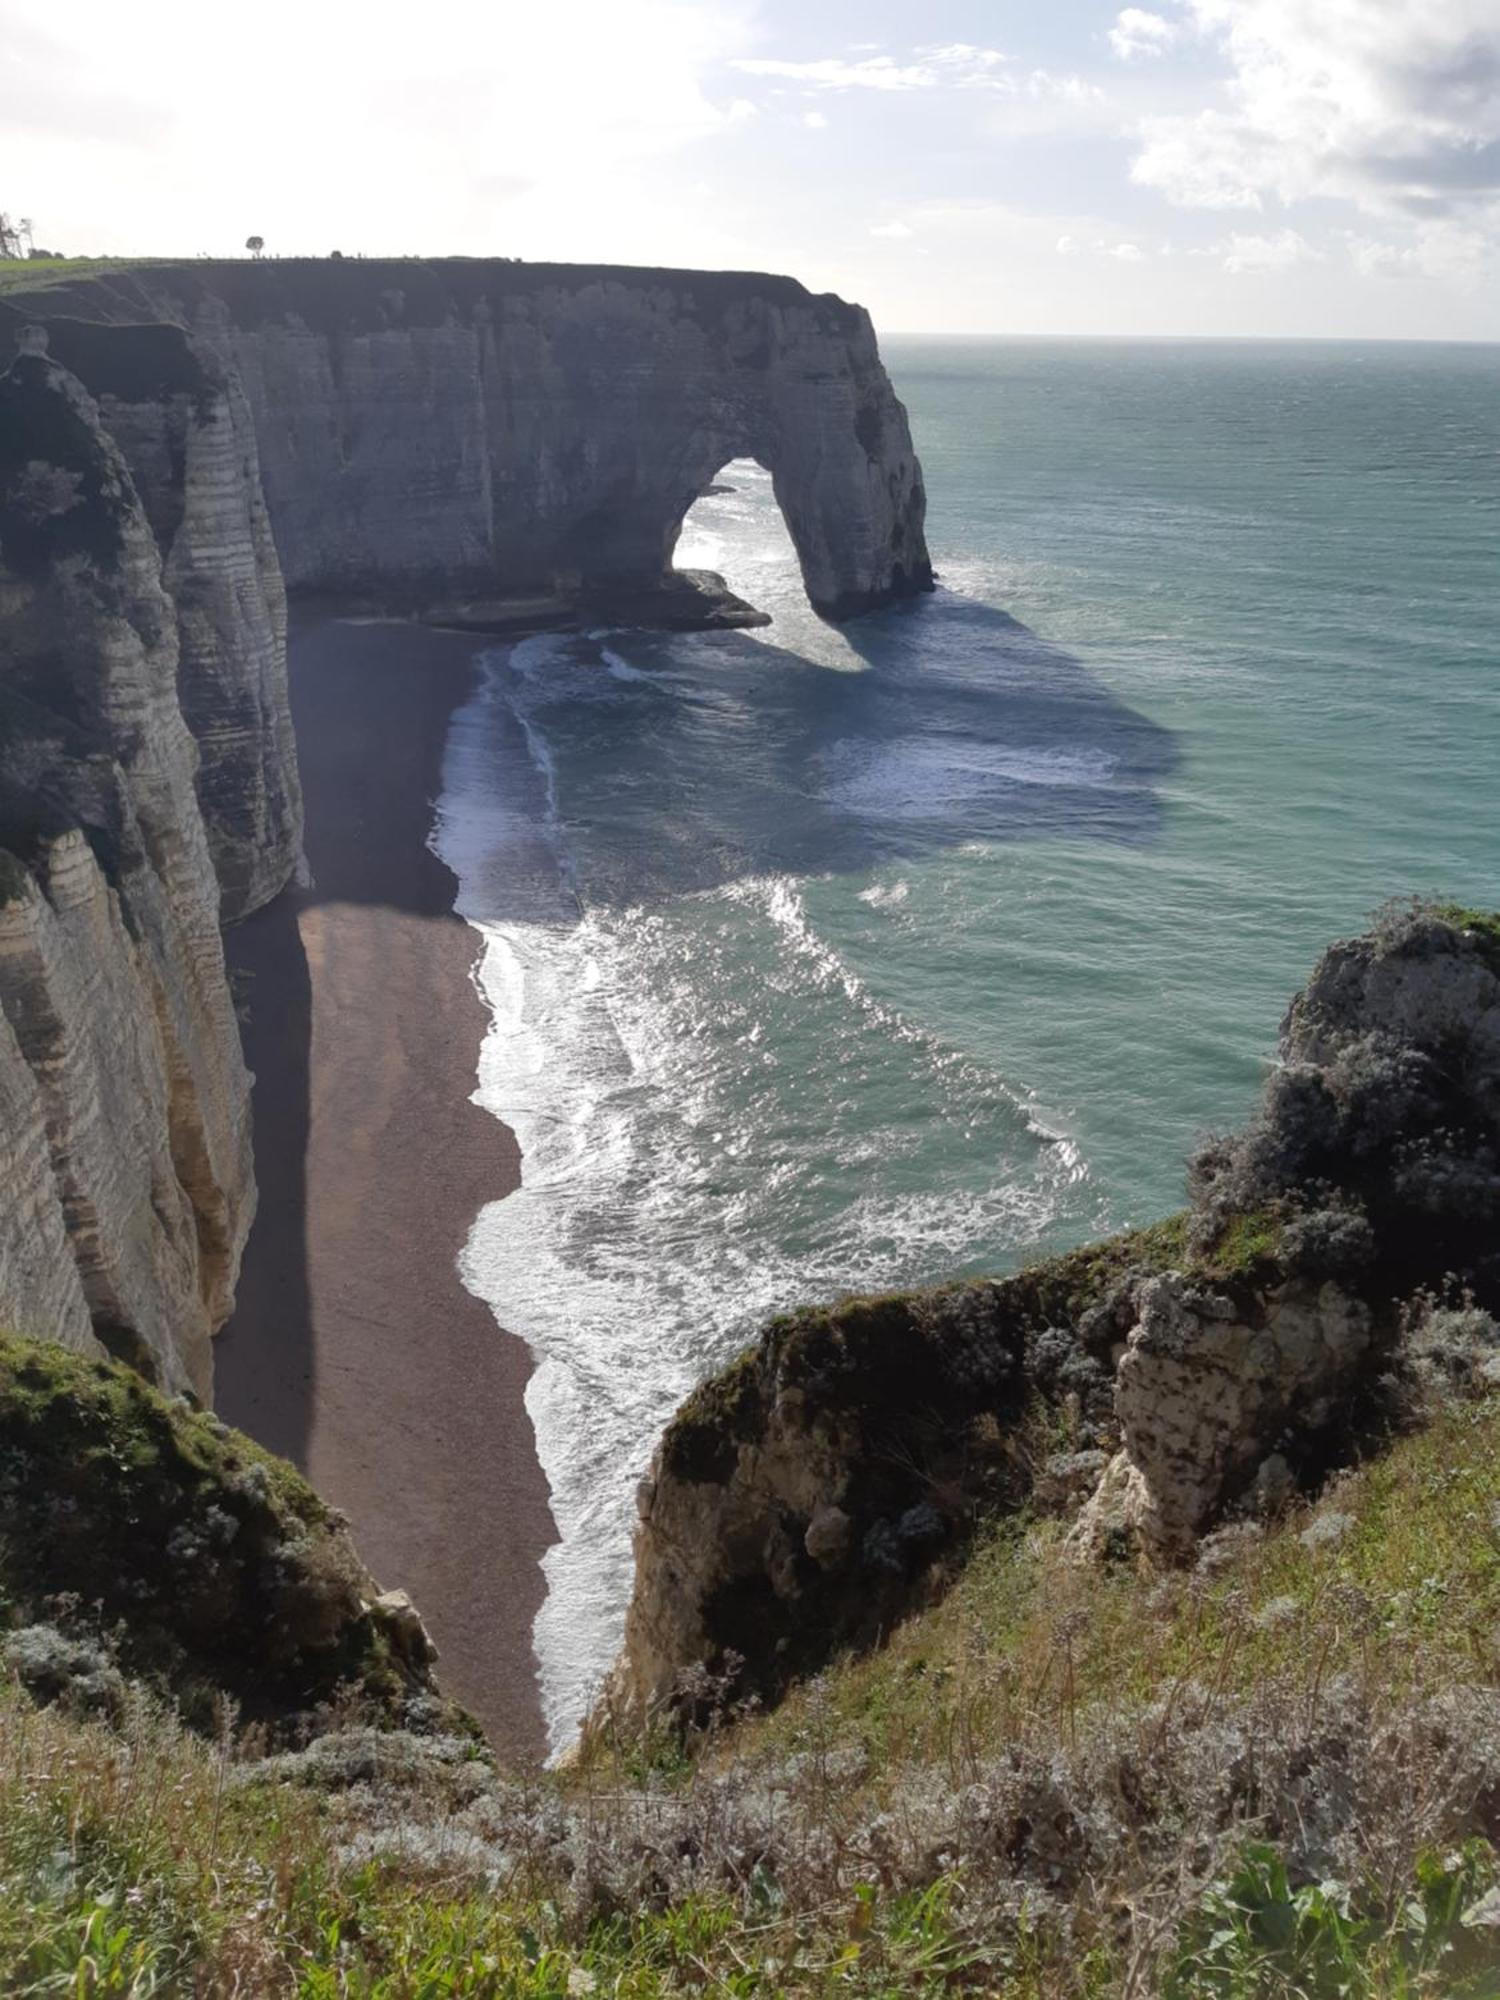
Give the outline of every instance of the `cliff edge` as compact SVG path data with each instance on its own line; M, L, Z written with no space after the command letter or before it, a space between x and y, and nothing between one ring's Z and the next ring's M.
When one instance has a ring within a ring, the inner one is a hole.
M9 1329L62 1339L85 1352L106 1348L170 1389L210 1395L210 1335L227 1315L255 1199L250 1153L249 1090L219 937L221 892L198 794L199 755L179 698L180 625L193 599L168 595L160 548L121 451L103 426L98 405L36 338L0 380L0 1092L9 1114L0 1135L6 1206L0 1217L0 1314ZM212 417L206 385L180 390Z
M771 1700L845 1648L871 1646L948 1585L976 1522L1012 1513L1067 1511L1078 1560L1173 1566L1222 1525L1270 1516L1396 1426L1423 1378L1500 1385L1500 1266L1492 1228L1500 1205L1500 920L1474 911L1415 905L1384 911L1371 933L1330 948L1283 1021L1278 1060L1247 1131L1207 1143L1190 1165L1191 1208L1182 1216L999 1280L837 1304L773 1320L756 1347L690 1397L665 1434L639 1497L635 1584L623 1647L600 1719L638 1719L700 1700L703 1687Z

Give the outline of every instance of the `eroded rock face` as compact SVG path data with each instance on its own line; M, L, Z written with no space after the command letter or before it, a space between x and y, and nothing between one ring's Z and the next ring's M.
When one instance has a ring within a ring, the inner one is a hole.
M79 1352L99 1352L93 1335L91 1318L71 1249L60 1190L52 1171L45 1110L32 1068L24 1056L7 1016L0 1012L0 1180L7 1192L0 1214L0 1311L19 1333L55 1340ZM9 905L0 909L0 926L5 922Z
M468 594L482 599L538 592L605 605L617 590L636 603L667 571L685 512L727 459L752 455L770 470L814 606L841 618L931 586L921 472L864 310L774 276L454 260L434 263L351 261L149 267L33 296L25 310L49 318L172 320L236 364L254 418L259 468L282 569L288 585L420 605Z
M768 1700L842 1646L871 1644L937 1581L977 1509L1014 1505L1029 1485L1029 1450L1019 1433L1030 1411L1040 1410L1100 1465L1116 1437L1107 1376L1116 1334L1110 1312L1095 1312L1089 1331L1077 1327L1073 1300L1095 1301L1137 1254L1124 1243L1085 1260L1063 1259L1009 1279L813 1309L772 1322L758 1347L688 1402L668 1430L639 1496L635 1583L622 1652L605 1697L613 1718L635 1720L680 1703L679 1675L698 1666Z
M178 687L183 716L199 749L198 794L220 890L222 922L231 923L272 899L285 885L302 857L302 800L287 689L286 598L260 482L253 421L233 373L213 391L134 402L111 396L100 405L104 425L122 448L148 512L160 525L164 584L176 609L179 646Z
M1255 1477L1274 1439L1287 1427L1307 1433L1323 1430L1333 1415L1337 1399L1356 1377L1370 1350L1372 1315L1364 1302L1337 1284L1296 1282L1278 1287L1251 1306L1175 1271L1144 1280L1138 1291L1138 1317L1116 1375L1115 1400L1124 1440L1119 1462L1078 1524L1078 1545L1097 1548L1104 1535L1125 1527L1161 1556L1183 1556L1215 1517L1227 1495L1244 1490Z
M161 553L123 458L78 382L38 351L0 377L0 716L0 1005L8 1024L0 1059L18 1115L15 1172L6 1196L55 1249L60 1225L73 1275L23 1245L0 1255L0 1324L108 1345L168 1387L210 1394L209 1334L226 1317L254 1203L247 1085L218 930L219 888L194 787L199 758L179 705L177 610L163 587Z

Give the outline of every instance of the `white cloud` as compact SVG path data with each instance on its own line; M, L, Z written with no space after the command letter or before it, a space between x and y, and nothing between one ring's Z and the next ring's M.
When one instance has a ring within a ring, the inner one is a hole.
M1134 263L1144 261L1145 254L1137 243L1122 241L1110 247L1107 253L1113 258L1122 262Z
M1371 213L1433 215L1500 207L1500 9L1495 0L1188 0L1192 22L1229 59L1228 107L1147 120L1132 177L1184 205L1247 209L1317 197L1346 198Z
M1341 234L1350 261L1361 277L1407 277L1470 284L1482 275L1493 254L1493 244L1483 231L1460 223L1446 221L1418 226L1405 240L1378 238L1350 230Z
M802 115L802 123L807 129L816 130L828 129L829 121L825 114L816 110L809 110Z
M711 80L750 45L741 0L575 0L567 7L481 10L469 0L427 0L418 37L400 0L369 0L354 36L341 9L297 0L262 0L253 25L190 0L144 0L128 15L112 0L81 0L49 15L46 36L22 33L32 0L0 0L0 177L8 204L36 217L39 236L76 252L231 251L254 229L277 251L466 249L599 254L614 240L626 256L644 225L620 221L641 204L631 178L652 161L743 128L754 116L749 100L716 90Z
M852 89L893 92L951 88L1014 89L1014 83L1005 73L1007 59L1001 52L968 44L926 45L912 50L908 59L900 62L887 53L864 56L857 60L836 57L805 61L764 58L738 59L733 66L743 73L786 81L810 90L842 91Z
M1180 26L1162 15L1135 7L1128 7L1121 12L1108 36L1113 53L1123 61L1162 55L1178 37Z
M1058 255L1068 257L1077 254L1080 247L1076 238L1067 234L1058 237L1056 243L1056 251Z
M1015 87L1034 100L1052 99L1075 105L1096 104L1105 102L1105 93L1100 87L1075 73L1057 73L1038 68L1033 70Z
M1300 233L1289 228L1270 234L1233 234L1222 244L1215 247L1225 271L1232 274L1258 274L1284 271L1296 265L1319 260L1319 255Z
M868 233L873 237L891 239L906 239L911 237L914 233L911 227L899 220L892 220L882 224L870 226Z

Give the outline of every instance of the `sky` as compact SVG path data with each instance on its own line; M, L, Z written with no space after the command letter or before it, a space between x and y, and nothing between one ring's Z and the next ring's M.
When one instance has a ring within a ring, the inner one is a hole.
M0 209L32 219L37 243L72 254L239 254L253 232L272 254L458 254L775 270L869 305L882 331L1500 339L1500 0L1161 0L1129 8L1083 0L566 0L265 0L238 10L187 0L0 0Z

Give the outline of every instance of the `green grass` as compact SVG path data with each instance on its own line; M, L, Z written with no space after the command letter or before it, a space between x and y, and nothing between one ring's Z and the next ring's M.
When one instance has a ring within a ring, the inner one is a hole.
M1500 974L1500 914L1449 902L1435 905L1432 914L1475 936L1479 950L1491 970Z
M1298 1508L1214 1578L1079 1566L1067 1547L1064 1522L1011 1518L990 1528L941 1604L904 1624L880 1652L842 1661L736 1738L736 1749L799 1746L813 1728L864 1748L875 1771L898 1783L902 1767L955 1759L955 1746L995 1743L1042 1729L1062 1741L1093 1706L1118 1709L1206 1675L1228 1694L1304 1678L1313 1664L1324 1677L1352 1669L1400 1690L1474 1678L1500 1685L1500 1400L1448 1407L1429 1428L1342 1478L1316 1508ZM1317 1522L1347 1516L1350 1526L1321 1540Z
M993 1890L933 1853L925 1880L884 1866L877 1846L847 1861L843 1888L812 1894L754 1864L753 1852L726 1866L722 1887L679 1894L644 1886L626 1904L577 1906L555 1857L514 1868L501 1887L447 1850L424 1856L422 1832L460 1824L464 1773L295 1783L283 1762L242 1770L228 1734L214 1741L189 1731L160 1700L135 1692L117 1723L41 1709L0 1681L0 1991L18 1994L299 1995L299 2000L414 2000L414 1996L899 1995L982 1992L1011 2000L1474 2000L1500 1991L1492 1934L1464 1921L1494 1881L1494 1853L1483 1840L1418 1851L1405 1874L1378 1882L1289 1876L1284 1857L1251 1830L1227 1849L1207 1884L1168 1904L1147 1952L1129 1950L1121 1886L1089 1884L1070 1928L992 1905ZM998 1523L980 1542L946 1600L907 1622L878 1655L842 1663L768 1715L708 1737L662 1790L654 1772L594 1767L526 1781L546 1810L580 1813L601 1837L624 1800L689 1786L757 1785L757 1773L862 1752L854 1789L810 1807L808 1862L859 1826L899 1821L922 1786L958 1791L1014 1751L1061 1766L1098 1717L1169 1714L1181 1690L1230 1705L1238 1693L1279 1689L1294 1708L1341 1676L1357 1678L1377 1711L1416 1691L1500 1680L1500 1404L1458 1404L1297 1511L1208 1579L1077 1569L1051 1520ZM125 1431L125 1483L154 1456L139 1439L129 1383L116 1370L90 1379ZM371 1819L410 1816L410 1844L372 1861L350 1837ZM24 1392L42 1409L73 1363L47 1355L40 1380ZM238 1450L184 1415L186 1450Z
M0 297L9 292L23 292L41 288L55 282L131 268L149 260L117 258L40 258L36 259L0 259Z
M435 2000L448 1994L566 2000L580 1994L647 1996L706 1990L724 1994L920 1994L962 1987L976 1955L950 1920L951 1885L940 1877L922 1891L884 1897L871 1887L834 1912L781 1914L773 1897L701 1896L570 1926L547 1897L502 1899L471 1883L458 1888L377 1865L340 1869L330 1843L325 1800L289 1786L235 1787L223 1754L178 1730L162 1712L140 1707L118 1734L0 1694L0 1989L8 1994L295 1995L301 2000ZM1041 1999L1022 1966L1015 1981L986 1989Z
M221 1423L161 1395L126 1365L91 1361L59 1346L0 1337L0 1620L12 1626L76 1616L120 1629L121 1664L169 1693L207 1724L223 1691L269 1722L357 1689L375 1704L397 1705L413 1682L378 1615L364 1607L370 1587L341 1523L293 1467Z
M1282 1239L1282 1218L1267 1208L1234 1215L1212 1246L1192 1260L1189 1268L1210 1279L1253 1278L1257 1276L1275 1277L1280 1274L1278 1262Z

